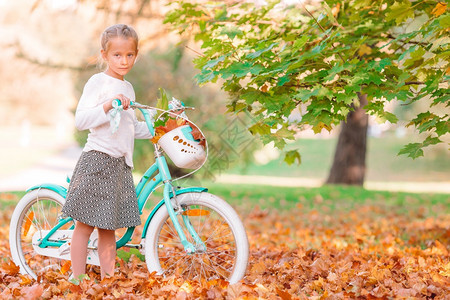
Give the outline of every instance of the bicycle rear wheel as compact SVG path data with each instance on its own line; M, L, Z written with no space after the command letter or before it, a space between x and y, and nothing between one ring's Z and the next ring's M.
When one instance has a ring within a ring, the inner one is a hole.
M12 258L15 264L19 266L21 274L28 274L35 279L40 274L50 269L59 270L63 261L56 258L40 255L35 252L32 242L33 236L37 234L44 236L43 232L51 229L57 224L61 218L61 210L65 200L60 194L48 189L43 188L34 190L28 193L20 200L13 213L10 225L10 245ZM70 229L74 224L74 222L70 222L64 225L61 229Z
M187 193L176 196L183 211L177 214L178 220L187 238L197 249L195 253L190 254L185 252L165 205L158 210L151 221L146 235L145 248L145 255L148 268L150 272L155 271L166 276L175 275L181 276L187 279L203 282L218 279L222 279L234 283L242 279L247 267L249 250L247 236L243 225L237 214L231 206L223 200L216 196L208 193ZM188 219L206 247L196 243L186 228L183 217Z

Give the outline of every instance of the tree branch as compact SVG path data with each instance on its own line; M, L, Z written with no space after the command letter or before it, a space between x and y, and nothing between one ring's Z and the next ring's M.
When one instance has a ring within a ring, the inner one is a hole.
M411 81L409 82L405 82L405 85L416 85L425 84L424 82L416 81Z
M419 42L411 41L407 39L405 40L398 40L398 41L403 43L403 45L402 46L406 44L412 44L424 46L428 46L429 44L423 42ZM385 37L390 38L395 40L396 38L396 37L389 33L389 34Z
M187 45L185 45L185 49L186 48L203 57L204 57L206 56L202 53L192 48Z

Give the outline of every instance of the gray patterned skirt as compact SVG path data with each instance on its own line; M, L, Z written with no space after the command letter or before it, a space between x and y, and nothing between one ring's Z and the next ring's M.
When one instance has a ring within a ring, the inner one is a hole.
M63 214L88 225L99 228L112 230L125 227L133 227L141 224L136 194L133 181L131 169L125 162L124 158L115 158L98 151L91 151L87 152L83 152L76 166L69 186L67 198L62 210Z

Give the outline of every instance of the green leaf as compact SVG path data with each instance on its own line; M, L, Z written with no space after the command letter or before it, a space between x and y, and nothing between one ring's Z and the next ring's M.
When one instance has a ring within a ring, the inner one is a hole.
M384 114L385 119L391 123L396 124L398 120L397 116L392 113L386 111Z
M267 47L251 53L247 54L247 58L254 59L258 57L265 52L269 51L279 43L273 43Z
M293 47L294 49L298 49L303 48L303 47L307 42L309 38L307 35L303 35L300 39L298 39L294 42Z
M159 91L161 95L161 98L158 98L157 101L156 108L158 108L164 110L168 110L168 105L169 101L166 93L164 89L160 88L159 87ZM157 113L155 117L155 120L159 118L158 117L163 113L161 111L157 111Z
M383 83L383 81L381 79L382 74L381 76L379 73L374 73L372 72L368 74L368 80L362 83L367 83L371 82L377 85L379 85Z
M406 60L403 64L404 67L408 67L412 66L418 61L424 62L423 61L423 57L426 52L422 47L417 47L414 51L410 53L410 58Z
M353 92L349 93L340 93L336 94L336 99L338 102L342 102L346 104L347 105L349 105L353 103L355 98L357 97L355 93Z
M321 132L323 128L324 129L325 129L329 131L330 133L332 129L332 127L330 125L326 124L323 122L318 122L318 123L314 125L312 129L313 129L314 133L317 134Z
M437 123L435 129L436 134L439 136L445 135L446 134L450 132L450 123L447 119L447 121L442 121Z
M227 19L227 8L225 4L224 6L223 4L222 9L217 10L214 19L217 21L226 21Z
M266 124L259 122L248 128L248 129L252 135L257 135L255 134L264 135L270 134L270 126L269 126Z
M285 147L286 143L285 139L276 137L273 139L274 145L275 147L281 150Z
M336 63L328 72L328 76L324 78L325 81L329 81L334 79L336 74L338 74L344 70L345 69L344 66L339 63Z
M214 72L210 70L205 70L200 73L195 75L194 78L197 82L200 85L204 84L208 82L213 82L216 77L216 72Z
M404 59L406 55L413 52L417 49L418 49L419 46L415 45L415 46L408 47L408 49L403 52L398 59L398 61L400 61Z
M369 63L369 66L376 70L377 72L381 72L388 66L392 65L392 63L391 59L387 58L385 58L379 61L374 61Z
M422 143L424 147L431 146L429 145L434 145L439 143L442 142L438 137L436 137L428 136L424 141L423 143Z
M253 75L258 75L264 70L266 69L261 65L260 64L256 64L252 66L249 70L249 72Z
M239 62L236 62L231 65L227 68L221 70L222 78L226 79L232 77L230 76L235 76L239 78L246 76L250 71L253 66L254 65L250 62L247 61L243 63Z
M297 99L299 99L305 102L311 98L312 96L316 96L319 92L319 88L318 88L310 90L306 89L299 90L295 96L293 96Z
M288 165L292 165L297 159L298 166L299 165L301 164L301 157L300 153L296 150L293 150L286 152L284 160Z
M283 85L291 80L289 75L285 75L285 76L280 77L278 80L277 86L283 86Z
M243 34L243 32L237 27L233 26L223 27L220 33L222 35L227 35L232 41L237 35L242 36Z
M400 152L396 155L407 155L407 156L412 158L415 159L421 156L423 156L422 143L411 143L406 145L399 151Z
M400 2L396 1L388 10L386 14L386 21L390 21L395 19L396 24L398 25L400 24L408 18L414 18L414 11L411 7L411 2L407 0L406 1L402 1Z
M274 136L276 136L280 138L294 140L294 132L283 126L283 127L279 129L279 130L274 133Z
M442 142L439 138L430 136L429 136L421 143L411 143L405 146L399 151L398 155L407 154L409 158L410 157L414 159L424 155L422 148L424 148L428 146L437 144Z
M223 55L216 59L213 59L209 61L204 65L203 69L210 69L214 67L221 62L223 62L228 55Z
M439 25L443 28L449 28L450 26L450 14L444 14L439 17Z
M435 127L436 125L439 121L439 117L431 112L428 111L423 113L418 114L416 118L411 121L408 125L414 125L419 131L421 133L425 131L428 131Z
M75 285L80 285L83 280L89 281L90 279L90 277L86 274L81 274L77 277L75 277L69 280L69 282L70 282Z
M238 112L243 110L247 108L249 106L244 102L233 102L232 104L227 107L229 107L228 112Z
M118 251L117 249L117 256L121 259L128 263L132 255L134 255L140 259L141 261L145 261L145 256L140 253L138 249L131 249L128 251L123 250L119 249Z

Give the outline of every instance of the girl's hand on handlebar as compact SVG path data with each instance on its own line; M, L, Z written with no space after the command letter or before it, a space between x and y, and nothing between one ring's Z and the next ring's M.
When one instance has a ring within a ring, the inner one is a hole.
M126 110L131 107L130 106L131 100L125 96L121 94L118 95L117 95L112 99L108 100L103 106L105 113L106 113L113 108L113 106L112 104L115 99L120 100L120 102L124 110Z

